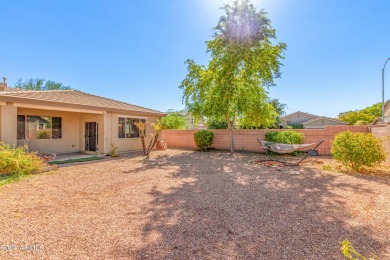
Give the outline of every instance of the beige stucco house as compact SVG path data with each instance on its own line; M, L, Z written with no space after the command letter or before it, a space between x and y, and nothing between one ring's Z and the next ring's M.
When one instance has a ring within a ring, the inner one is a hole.
M286 127L295 125L296 126L300 126L305 129L318 129L325 128L325 126L331 126L346 125L349 123L335 119L327 117L314 115L312 114L307 113L298 111L294 113L286 115L280 118L279 128L283 128L287 128Z
M139 130L133 122L142 121L146 122L146 142L150 141L150 133L154 132L150 124L155 122L165 114L158 111L74 90L33 91L8 88L6 83L0 83L0 141L12 145L20 145L27 144L30 150L40 153L60 153L83 152L101 154L108 154L111 150L111 144L115 145L119 152L138 150L142 149Z
M385 113L384 112L386 124L390 124L390 100L387 100L385 103L384 109ZM376 118L373 122L372 124L375 125L383 125L382 120L382 118Z

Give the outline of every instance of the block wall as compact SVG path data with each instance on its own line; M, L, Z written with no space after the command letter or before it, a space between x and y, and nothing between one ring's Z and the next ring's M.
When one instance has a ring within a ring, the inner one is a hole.
M331 143L334 139L335 135L341 132L349 130L353 132L369 132L370 128L367 126L326 126L325 129L293 129L295 131L304 133L304 143L314 143L324 139L323 144L317 149L321 155L330 155ZM243 130L234 130L234 139L236 151L242 151L263 152L257 140L257 138L264 140L265 133L271 131L285 131L287 130L271 129L262 129L250 130L247 129ZM196 149L194 141L194 133L198 130L164 130L162 133L162 138L167 144L169 148L177 148ZM230 139L228 130L223 129L221 130L209 130L214 132L214 143L212 147L219 150L230 150Z

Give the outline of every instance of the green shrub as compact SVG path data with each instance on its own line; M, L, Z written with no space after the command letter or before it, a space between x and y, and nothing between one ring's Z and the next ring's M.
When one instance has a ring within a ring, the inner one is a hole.
M372 167L385 161L386 157L386 153L382 144L381 140L377 138L370 133L354 133L349 131L345 131L338 134L335 139L332 145L331 152L333 158L340 162L344 165L353 169L354 170L359 171L366 167Z
M265 133L265 140L270 142L274 142L288 144L303 144L303 142L304 134L299 132L291 131L274 131L270 132Z
M206 130L200 130L194 134L194 140L196 145L200 151L207 151L209 147L213 142L214 136L213 132Z
M111 143L111 150L110 155L113 157L119 157L119 154L117 152L117 147L116 145Z
M372 254L370 254L370 256L368 258L360 254L356 251L352 245L348 240L344 240L341 244L341 250L342 254L347 258L345 259L356 260L372 260L379 259L376 255Z
M40 169L43 164L43 162L40 157L37 156L36 153L29 153L26 146L12 147L3 143L0 143L0 174L9 174L13 175L20 174L29 174Z
M187 125L186 119L185 117L178 114L168 114L168 115L162 118L161 119L162 124L164 124L165 128L170 129L185 129Z

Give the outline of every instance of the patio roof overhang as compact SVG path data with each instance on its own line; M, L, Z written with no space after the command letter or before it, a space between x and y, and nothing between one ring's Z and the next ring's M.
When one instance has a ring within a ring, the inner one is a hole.
M49 101L34 100L25 98L13 97L1 96L2 101L0 101L0 105L5 105L8 103L13 103L14 106L23 108L27 108L49 110L56 111L75 112L84 113L101 114L105 114L108 112L120 113L127 114L131 114L137 116L157 116L159 117L167 115L163 113L140 112L122 109L108 108L78 104L73 104L61 102Z
M58 111L71 112L80 113L99 114L106 114L106 112L104 111L93 110L80 108L63 107L57 106L49 106L33 104L15 103L13 103L14 106L22 108L36 109L45 110Z

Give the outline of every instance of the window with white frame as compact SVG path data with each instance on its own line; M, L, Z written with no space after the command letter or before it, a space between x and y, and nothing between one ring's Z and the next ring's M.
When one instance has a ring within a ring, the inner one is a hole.
M146 120L145 119L135 118L127 118L119 117L118 120L118 138L136 138L140 137L141 134L139 128L134 124L137 122L144 122L145 124Z

